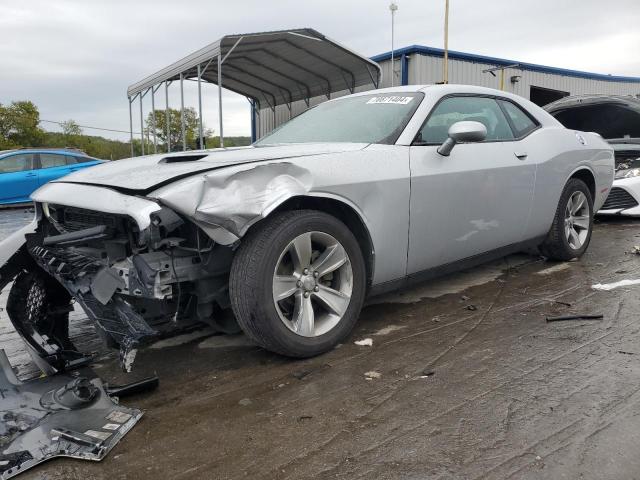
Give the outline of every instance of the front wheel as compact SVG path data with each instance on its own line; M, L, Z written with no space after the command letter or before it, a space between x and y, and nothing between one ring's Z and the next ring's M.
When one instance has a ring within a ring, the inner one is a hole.
M230 297L234 313L241 327L250 338L266 349L291 357L309 357L328 351L347 336L355 324L363 304L366 287L366 273L362 252L352 232L339 220L325 213L311 210L284 212L268 219L245 238L234 259L230 277Z
M580 179L572 178L567 183L560 198L553 223L546 239L540 247L541 253L551 260L567 261L582 256L588 247L591 238L593 226L593 201L591 193L586 184Z

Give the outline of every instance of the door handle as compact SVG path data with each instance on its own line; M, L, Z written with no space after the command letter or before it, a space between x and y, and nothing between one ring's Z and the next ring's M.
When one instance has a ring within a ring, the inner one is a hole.
M516 151L515 153L514 151L515 156L520 160L525 160L528 156L529 155L525 152L520 152Z
M34 173L29 173L25 175L27 176L25 177L35 177L38 175Z

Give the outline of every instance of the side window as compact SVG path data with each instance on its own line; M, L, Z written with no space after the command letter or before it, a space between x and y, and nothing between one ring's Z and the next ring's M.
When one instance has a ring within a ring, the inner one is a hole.
M69 165L74 165L80 163L84 162L83 161L81 158L73 156L67 155L66 156L66 164Z
M518 106L511 102L503 100L498 100L504 109L509 118L510 119L515 131L515 135L519 138L525 136L538 127L538 123L533 120L529 115Z
M60 154L54 154L40 153L40 161L42 169L55 167L67 165L66 164L65 156Z
M16 154L0 159L0 174L5 173L11 173L32 170L34 167L34 154Z
M418 142L432 144L441 144L447 139L449 128L455 123L461 121L476 121L484 124L487 129L486 141L511 140L514 136L507 120L497 102L493 98L481 97L462 96L446 98L435 107L428 120L423 127L419 135Z

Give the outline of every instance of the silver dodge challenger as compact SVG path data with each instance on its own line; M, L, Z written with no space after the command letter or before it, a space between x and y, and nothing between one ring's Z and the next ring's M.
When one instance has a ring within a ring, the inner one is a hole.
M68 336L68 315L73 300L82 307L109 345L119 349L123 367L129 370L137 349L158 339L207 324L222 332L244 331L253 341L269 350L291 357L308 357L327 351L345 339L354 326L365 298L533 246L553 261L579 258L589 246L594 214L604 203L614 178L614 159L611 146L598 135L566 129L548 113L523 98L505 92L471 86L443 85L402 87L359 93L323 103L296 117L249 147L160 154L103 164L47 184L32 195L36 208L36 220L0 245L0 289L13 280L6 311L36 357L55 370L82 360Z

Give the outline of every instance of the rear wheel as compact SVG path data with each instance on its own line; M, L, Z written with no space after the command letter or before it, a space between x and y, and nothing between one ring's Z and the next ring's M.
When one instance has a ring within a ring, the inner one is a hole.
M337 219L322 212L305 210L280 213L267 221L245 238L234 259L230 281L230 294L233 310L240 325L247 335L266 349L292 357L310 357L329 350L346 337L354 326L363 303L366 284L364 260L358 243L349 229Z
M567 183L560 199L551 229L544 243L539 247L542 254L552 260L565 261L580 257L586 250L590 242L593 226L593 199L587 185L581 180L572 177Z

